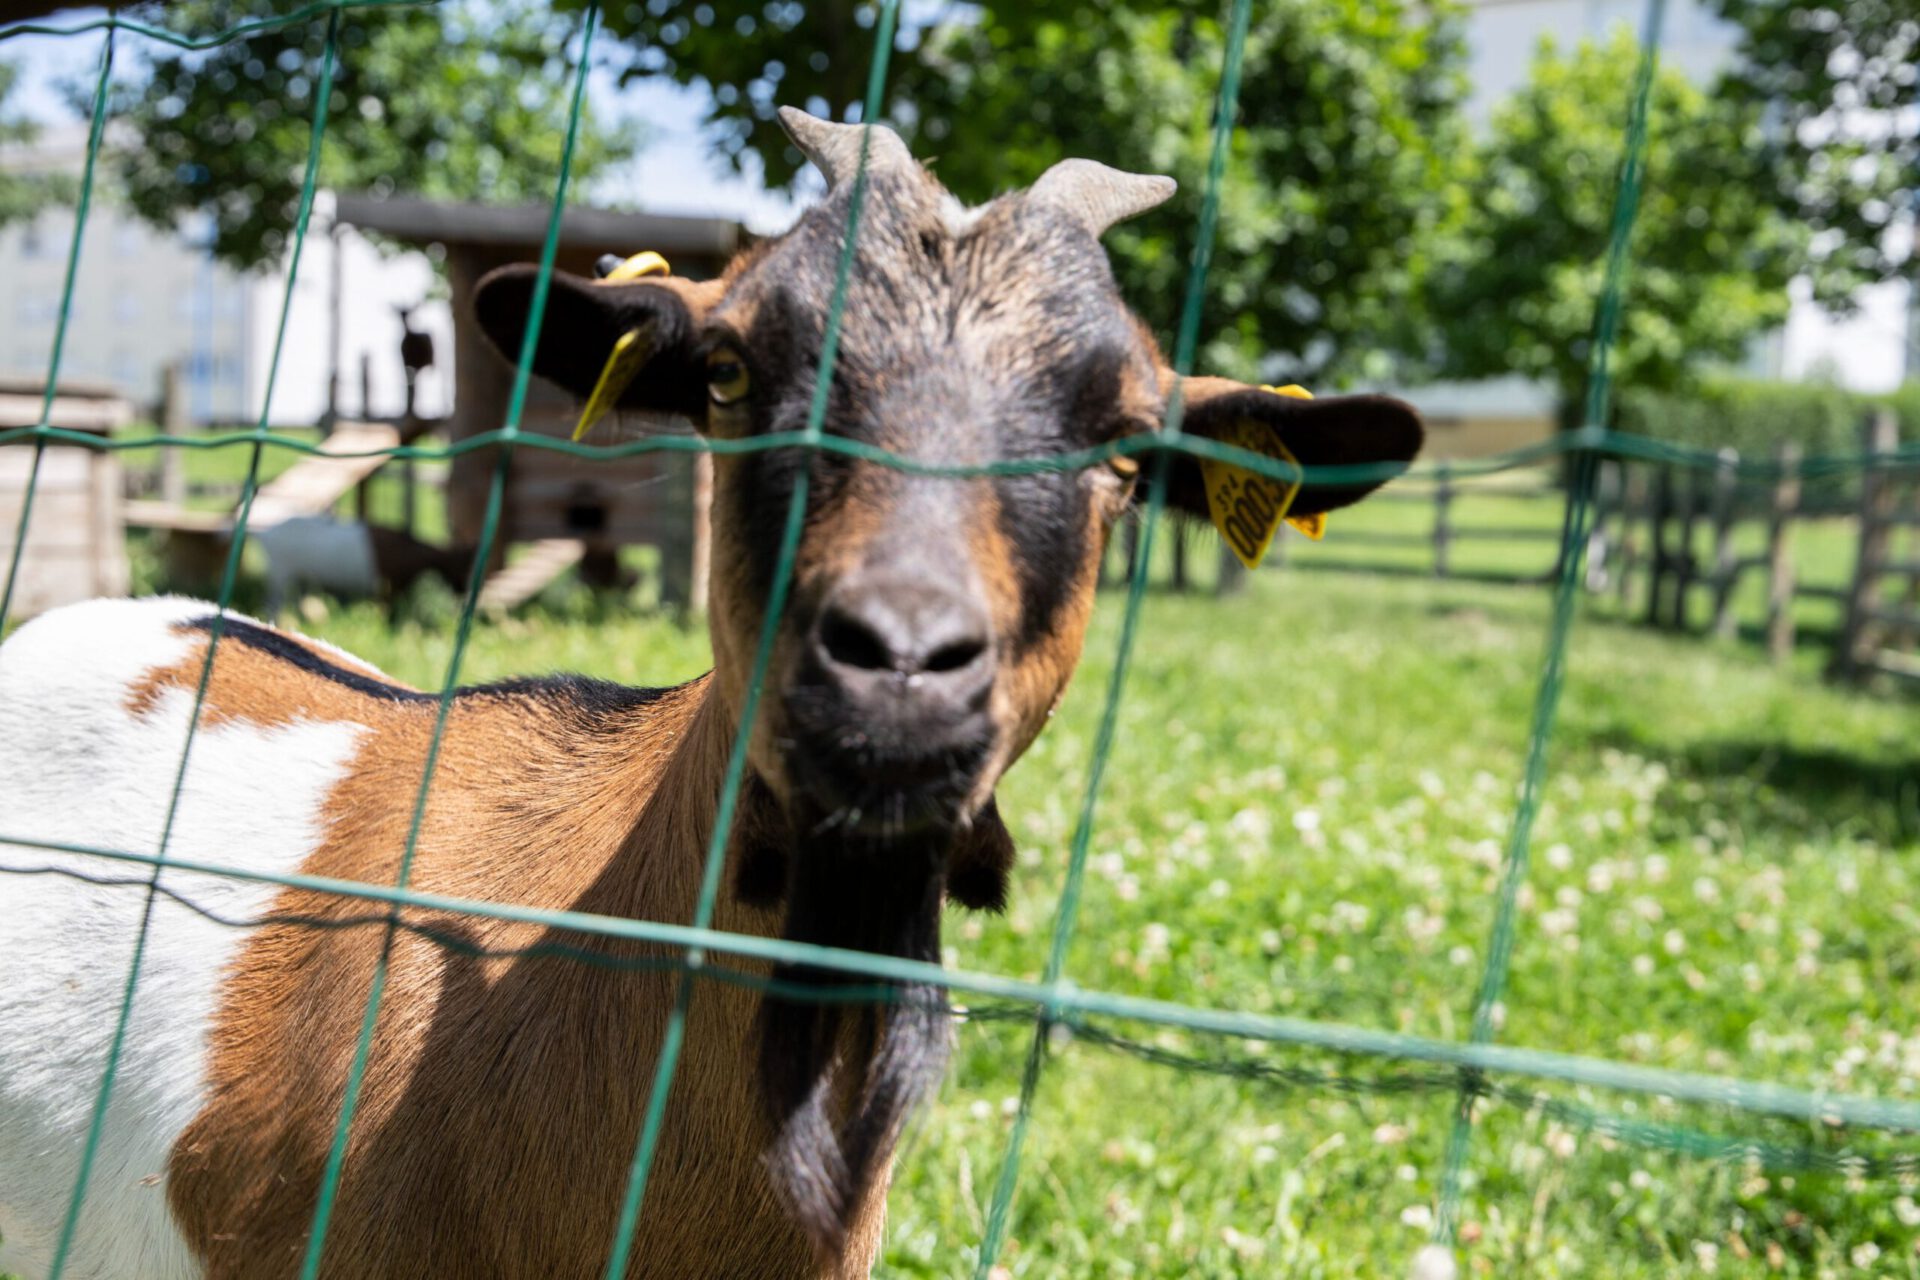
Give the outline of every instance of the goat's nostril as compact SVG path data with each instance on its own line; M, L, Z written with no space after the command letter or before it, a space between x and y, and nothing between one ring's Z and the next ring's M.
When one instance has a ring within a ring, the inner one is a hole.
M916 583L891 581L861 590L844 592L824 607L816 623L813 640L818 658L845 679L884 674L936 678L942 688L952 693L957 681L970 682L976 673L984 679L989 669L990 638L982 616L969 600Z
M832 610L821 620L819 636L821 647L832 662L844 666L868 670L886 670L895 667L895 657L889 645L867 624L839 610Z
M984 638L968 637L950 642L934 650L924 661L923 670L930 673L941 673L960 670L971 665L986 651Z

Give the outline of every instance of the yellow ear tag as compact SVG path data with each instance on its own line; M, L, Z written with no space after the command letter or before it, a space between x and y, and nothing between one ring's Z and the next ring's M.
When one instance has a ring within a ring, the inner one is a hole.
M644 251L629 257L612 271L597 282L604 284L619 283L634 279L656 275L665 276L671 274L670 266L663 256L654 251Z
M572 439L577 442L611 410L645 364L650 348L641 343L642 328L623 333L615 344L574 429ZM644 251L629 257L595 284L614 284L650 276L671 275L670 265L663 256L653 251Z
M652 352L652 343L643 340L647 333L647 328L636 328L623 334L617 339L575 427L572 439L577 442L610 411L638 374Z
M1203 457L1200 463L1212 521L1244 566L1251 570L1260 564L1282 520L1286 520L1317 541L1325 524L1320 516L1293 518L1286 515L1301 488L1301 480L1283 481ZM1280 457L1298 468L1298 461L1267 425L1253 419L1240 419L1218 438L1223 442L1258 454ZM1311 393L1297 386L1263 387L1268 391L1295 398L1312 399Z

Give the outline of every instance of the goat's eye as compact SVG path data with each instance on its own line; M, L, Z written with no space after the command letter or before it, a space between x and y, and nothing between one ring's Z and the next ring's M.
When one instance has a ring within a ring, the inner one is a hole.
M1138 476L1141 466L1139 459L1131 455L1119 454L1109 459L1109 465L1112 470L1121 480L1130 482Z
M714 404L724 406L733 404L744 398L750 390L750 378L745 362L737 351L730 348L721 348L708 357L707 368L709 395Z

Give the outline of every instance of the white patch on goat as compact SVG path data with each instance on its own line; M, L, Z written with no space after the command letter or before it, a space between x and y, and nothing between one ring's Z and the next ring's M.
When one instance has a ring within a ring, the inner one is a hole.
M56 873L0 875L0 1269L32 1277L46 1273L66 1209L120 1005L144 900L148 866L7 844L13 836L149 853L156 851L188 728L192 691L171 688L142 716L128 712L129 690L149 672L179 664L201 636L175 632L176 623L212 614L210 604L170 598L93 602L54 611L24 626L0 648L0 868L58 868L138 881L134 886L99 886ZM79 1227L65 1274L73 1280L171 1280L200 1274L166 1207L165 1167L171 1146L202 1105L206 1052L222 979L249 933L214 922L162 894L156 897L138 989ZM276 873L296 872L321 838L321 807L351 758L360 728L341 722L314 722L271 728L232 719L197 732L168 851L173 856ZM253 918L269 911L275 886L167 870L160 885L226 918Z

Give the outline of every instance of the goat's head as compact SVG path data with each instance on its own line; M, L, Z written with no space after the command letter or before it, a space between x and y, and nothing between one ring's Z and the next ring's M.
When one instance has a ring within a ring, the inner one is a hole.
M785 875L767 878L786 902L788 937L936 959L941 885L971 905L997 905L1010 848L991 803L996 781L1041 729L1078 662L1106 536L1142 481L1127 457L1075 470L982 476L920 475L836 452L788 447L716 456L711 595L717 692L741 707L795 486L807 482L798 553L750 751L751 768L785 838ZM750 248L716 281L644 278L616 283L555 276L533 362L538 373L583 395L593 388L618 338L636 329L649 354L620 406L684 416L717 441L799 431L807 424L863 145L867 182L823 429L938 468L1047 457L1159 430L1177 381L1147 330L1122 303L1099 238L1109 224L1165 201L1175 184L1077 159L1058 164L1029 189L963 209L887 129L831 124L788 109L781 118L832 188L787 234ZM807 1226L831 1246L872 1161L941 1057L944 1005L928 992L904 995L854 1078L831 1085L840 1027L832 1006L770 1005L764 1076L781 1136L774 1169ZM1306 466L1411 460L1422 436L1412 410L1380 397L1292 400L1222 379L1187 378L1183 430L1205 437L1249 418L1266 423ZM503 352L518 352L534 280L532 267L510 267L483 280L476 303L484 326ZM1379 482L1305 486L1291 509L1301 516L1355 502ZM1170 458L1167 495L1176 508L1206 513L1196 461ZM837 1132L825 1117L836 1106L852 1117Z

